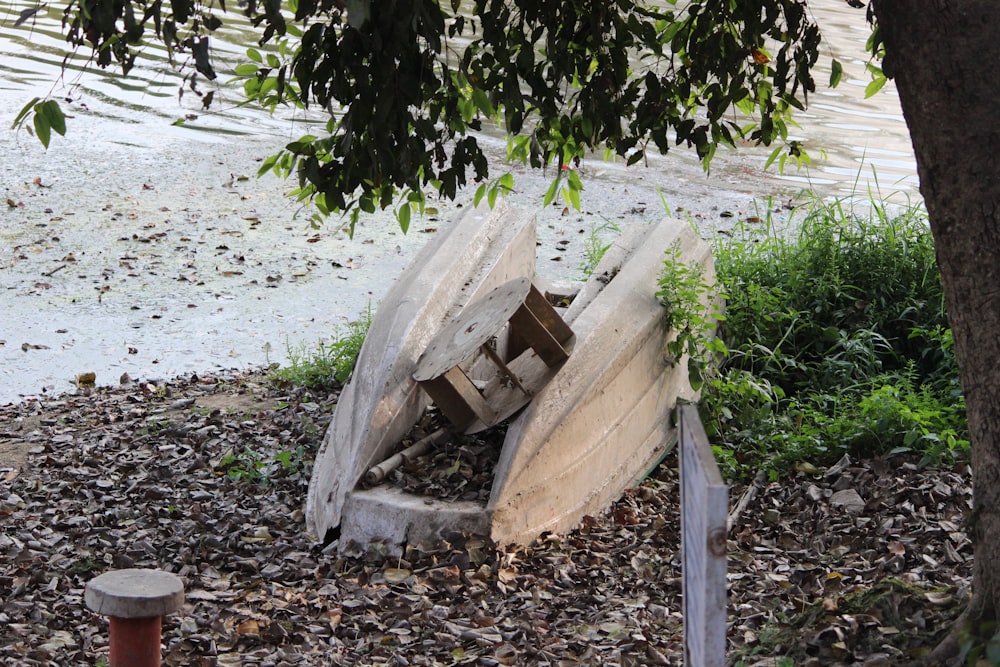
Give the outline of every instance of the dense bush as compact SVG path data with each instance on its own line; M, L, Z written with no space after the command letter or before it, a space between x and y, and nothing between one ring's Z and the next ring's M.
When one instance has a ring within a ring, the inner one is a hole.
M890 216L884 206L872 206L872 213L862 217L839 202L811 205L791 236L777 233L769 223L762 232L741 228L716 247L717 280L727 299L726 317L719 332L730 351L705 389L701 416L715 442L718 457L731 474L744 475L763 466L774 477L793 463L803 466L828 464L846 453L861 456L908 450L936 460L967 448L968 438L962 397L932 239L924 213L915 207Z

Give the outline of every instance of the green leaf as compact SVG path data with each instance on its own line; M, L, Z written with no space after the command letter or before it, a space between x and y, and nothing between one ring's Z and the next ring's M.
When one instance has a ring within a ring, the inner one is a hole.
M273 154L264 159L257 173L258 177L264 175L274 167L278 160L281 154Z
M256 49L252 48L248 48L246 52L248 58L252 61L258 63L263 63L263 58L260 52Z
M688 363L688 379L692 389L697 392L702 388L704 381L701 365L692 358L689 358Z
M783 153L784 147L780 145L773 149L770 155L766 161L763 168L766 171L775 161Z
M573 209L579 211L581 210L580 195L580 191L571 187L565 187L562 191L564 199Z
M865 97L869 98L876 94L886 83L888 81L884 76L873 79L865 88Z
M267 77L261 84L260 89L258 95L262 97L268 93L277 89L277 79L274 77Z
M11 125L11 129L14 129L20 126L29 113L34 109L35 105L40 101L40 97L35 97L24 106L17 115Z
M33 119L33 123L36 135L46 149L48 148L51 134L51 127L48 120L45 115L41 111L39 104L35 110L35 114Z
M482 89L477 88L473 90L473 100L480 112L487 116L492 116L494 112L493 106L485 93Z
M500 177L499 176L498 182L499 186L504 189L505 192L513 192L514 178L512 174L508 172Z
M830 82L829 83L830 87L836 87L842 78L843 70L841 63L833 58L831 66Z
M755 110L756 106L753 98L749 95L748 95L735 102L737 109L747 116L751 116Z
M549 206L554 200L559 191L559 187L562 179L561 173L553 179L545 195L543 202L543 206Z
M252 76L256 75L258 69L257 65L249 63L238 65L234 68L234 73L238 76L243 77Z
M411 206L409 202L405 202L397 211L396 216L401 229L404 234L408 232L411 216Z
M571 190L579 192L583 190L583 186L582 181L579 175L578 171L572 169L568 171L568 185Z
M53 130L61 136L65 136L66 128L65 117L61 109L55 100L47 100L41 104L40 111L46 118Z

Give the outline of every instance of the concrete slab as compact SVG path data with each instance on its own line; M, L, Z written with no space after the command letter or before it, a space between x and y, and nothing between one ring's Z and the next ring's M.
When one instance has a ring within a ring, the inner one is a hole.
M85 588L84 599L88 608L102 615L125 619L161 617L177 611L184 602L183 582L174 574L159 570L141 569L124 569L103 573L87 583Z
M390 553L400 553L404 544L434 543L451 532L485 535L489 533L490 525L489 515L481 503L465 501L447 502L409 494L393 487L382 486L355 490L347 494L341 528L341 549L347 548L351 542L360 545L383 541Z

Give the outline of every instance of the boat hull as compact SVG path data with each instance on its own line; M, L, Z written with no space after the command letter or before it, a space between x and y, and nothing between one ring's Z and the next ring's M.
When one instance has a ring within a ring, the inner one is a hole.
M688 382L686 359L672 364L665 347L673 332L666 330L663 306L654 295L667 250L679 242L681 262L703 265L706 279L715 281L710 249L683 221L666 220L631 239L631 248L612 281L588 298L586 289L581 295L587 301L566 316L577 337L572 356L509 426L488 504L491 537L499 543L526 543L545 532L563 533L575 527L585 515L599 513L620 497L624 489L640 480L663 455L676 437L670 416L678 400L696 401L697 395Z
M386 458L425 410L429 402L412 377L418 359L434 335L468 303L511 279L533 276L535 266L536 224L534 215L513 209L501 201L492 211L478 207L437 232L390 289L376 311L351 378L343 390L330 425L316 459L307 497L306 512L307 528L323 541L340 525L345 498L371 466Z

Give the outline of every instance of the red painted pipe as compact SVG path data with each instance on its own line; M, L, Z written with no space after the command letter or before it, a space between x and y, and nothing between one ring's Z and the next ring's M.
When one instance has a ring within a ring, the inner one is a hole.
M161 667L161 617L143 618L122 618L111 616L109 632L110 648L110 667Z

